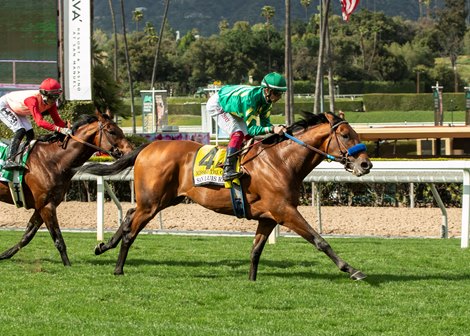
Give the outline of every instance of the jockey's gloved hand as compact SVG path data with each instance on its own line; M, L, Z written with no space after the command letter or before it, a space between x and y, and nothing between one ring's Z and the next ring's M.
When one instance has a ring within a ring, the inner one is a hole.
M65 128L56 126L55 129L55 131L65 135L72 135L72 130L69 128Z
M276 125L278 126L273 126L273 130L272 132L274 133L282 136L287 129L286 126L282 125Z

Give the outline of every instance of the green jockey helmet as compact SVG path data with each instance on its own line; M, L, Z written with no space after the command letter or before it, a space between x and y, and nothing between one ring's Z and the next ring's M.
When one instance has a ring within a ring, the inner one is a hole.
M287 91L287 87L285 78L280 74L275 72L274 72L267 74L263 79L260 86L267 88L278 91L282 91L283 92Z

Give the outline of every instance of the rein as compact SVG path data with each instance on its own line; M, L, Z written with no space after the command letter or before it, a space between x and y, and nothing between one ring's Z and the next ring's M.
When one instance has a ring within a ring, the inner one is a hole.
M348 160L348 156L353 156L361 152L366 151L366 146L362 143L357 144L349 148L345 148L346 151L344 153L341 149L342 156L335 156L321 150L312 146L307 144L294 136L284 132L283 136L306 148L326 157L328 160L338 162L346 166ZM272 136L277 134L272 134L262 140L257 141L248 146L247 146L232 154L230 156L235 156L247 151L249 148L254 146L264 141ZM348 124L348 122L343 120L335 124L331 125L331 133L334 133L337 142L340 147L341 144L337 137L336 132L337 127L343 124ZM331 140L331 137L329 138L327 149Z
M111 157L114 158L112 152L95 145L85 141L72 134L70 134L67 136L71 138L74 140L83 144L96 150L100 152L105 153ZM100 121L99 124L100 139L99 143L101 144L102 135L105 124L104 126ZM66 141L63 142L66 143Z
M347 150L344 152L341 150L341 156L335 156L321 150L312 146L307 144L299 139L287 133L284 133L284 137L285 136L298 144L326 157L328 160L338 162L346 166L348 160L348 156L353 156L361 152L366 151L366 146L362 143L357 144L349 148L344 148ZM341 121L331 126L330 132L335 134L336 141L341 148L341 144L337 137L336 133L336 129L342 124L348 124L348 121ZM327 149L331 140L331 137L329 138Z

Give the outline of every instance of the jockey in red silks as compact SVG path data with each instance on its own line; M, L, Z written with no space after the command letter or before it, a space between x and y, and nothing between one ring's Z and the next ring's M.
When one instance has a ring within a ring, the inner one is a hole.
M234 85L223 86L219 91L211 96L206 105L207 111L216 121L219 127L228 134L230 134L230 138L227 150L227 158L224 165L223 179L227 181L241 176L243 172L236 172L235 167L237 160L235 153L239 151L246 136L250 137L272 133L274 133L282 135L286 128L283 125L273 126L270 121L270 116L273 103L278 101L287 89L286 81L284 77L278 73L273 72L266 75L263 79L260 86ZM259 117L260 125L257 125L256 117Z
M5 169L10 169L21 168L20 165L14 162L21 141L25 135L28 143L34 138L34 132L28 116L32 116L38 126L47 130L59 132L66 135L71 134L71 131L59 115L57 107L57 101L62 92L61 85L55 79L47 78L41 84L38 90L27 90L10 92L0 98L0 120L14 132L10 148L9 155L3 167ZM42 117L48 113L55 124L50 123Z

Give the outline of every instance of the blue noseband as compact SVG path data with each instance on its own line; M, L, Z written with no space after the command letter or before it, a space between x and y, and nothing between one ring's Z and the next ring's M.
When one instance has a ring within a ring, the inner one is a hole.
M351 147L347 150L348 155L353 156L361 152L362 152L366 151L366 147L362 142Z

